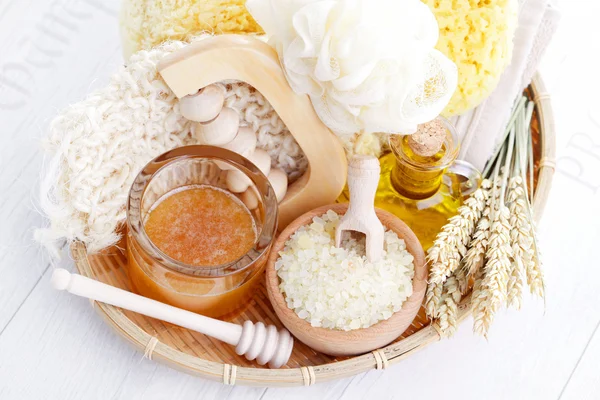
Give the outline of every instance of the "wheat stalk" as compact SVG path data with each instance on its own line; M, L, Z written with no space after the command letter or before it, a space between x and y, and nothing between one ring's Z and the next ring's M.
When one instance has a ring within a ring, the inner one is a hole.
M444 284L453 273L457 270L457 276L460 277L460 262L466 253L466 249L477 222L480 217L489 196L489 181L472 195L458 210L458 214L450 219L437 236L432 247L428 253L428 261L431 265L429 281L425 304L427 314L432 318L436 318L440 315L441 309L452 312L452 308L456 306L443 298ZM463 294L466 289L468 278L465 276L460 278L460 283L455 277L458 299L455 303L460 301L461 287Z
M545 286L541 259L539 249L537 245L537 236L535 230L532 224L532 229L533 247L531 251L528 255L527 262L525 265L525 269L527 277L527 282L530 287L531 293L541 298L545 298Z
M453 275L448 278L444 284L443 293L437 316L438 320L439 329L443 337L451 337L456 331L458 323L457 324L458 312L458 305L461 299L461 295L458 282L455 276Z
M497 202L500 194L499 187L501 183L500 179L495 179L493 186L490 180L486 179L482 182L482 186L487 189L487 195L485 208L482 212L482 217L479 219L475 233L468 247L469 247L464 259L464 266L467 276L474 276L483 264L488 243L490 228L490 223L489 219L492 211L494 202Z
M487 164L483 175L491 180L485 179L480 189L459 208L458 215L450 219L436 238L427 258L430 265L430 279L426 299L426 311L429 316L436 319L442 336L447 337L456 332L459 302L468 289L470 278L474 281L471 297L471 301L475 332L487 337L492 322L498 310L504 303L517 309L521 307L525 277L532 293L543 297L545 289L531 209L524 178L531 155L526 149L531 146L529 127L534 105L522 98L516 103L502 144ZM529 165L530 174L533 168Z
M460 267L460 263L467 251L467 246L469 243L477 222L480 218L489 194L487 187L482 187L473 192L475 193L465 201L464 205L458 208L458 214L450 219L437 236L435 241L428 254L427 258L431 265L429 278L431 283L436 284L445 282L448 277Z
M485 254L486 262L484 268L484 275L480 285L473 292L472 299L474 322L474 331L486 337L490 326L496 313L506 298L506 292L511 264L512 249L510 243L510 211L504 202L508 177L508 167L511 162L515 136L515 132L512 128L509 137L508 148L502 171L502 177L498 195L498 189L495 184L494 199L491 204L492 223L490 229L490 236ZM494 182L496 185L501 162L504 158L505 151L503 149L494 169Z
M466 253L467 246L489 198L489 180L484 183L458 210L458 214L450 219L436 238L433 245L428 254L428 260L431 264L429 284L425 303L427 315L437 319L441 334L447 337L452 335L456 329L459 303L462 295L467 290L468 279L461 261Z
M466 294L469 288L468 283L469 285L469 278L464 262L461 262L461 264L454 274L457 280L459 289L461 294L462 295Z
M437 317L439 313L439 308L441 304L442 300L443 287L443 283L429 283L426 295L425 305L426 313L432 320Z
M491 212L491 208L487 205L482 214L482 218L478 221L477 228L472 241L471 242L464 261L464 268L465 266L467 276L473 276L480 269L484 262L486 249L488 244L490 228L490 223L489 219Z
M476 333L487 336L490 325L497 311L506 298L507 283L509 279L509 275L511 264L510 258L512 254L512 250L510 244L510 233L511 229L509 220L510 216L509 208L501 204L492 223L489 244L486 254L487 261L484 270L484 275L478 292L473 293L473 304L475 324L474 329Z
M509 307L520 309L522 302L522 297L524 281L523 277L525 270L525 265L530 265L532 257L534 253L531 224L528 217L526 204L527 200L523 185L523 181L520 176L516 176L510 179L508 196L510 215L510 222L512 227L511 234L512 249L513 253L510 277L507 288L507 303Z
M519 187L515 206L515 221L519 223L519 234L515 233L515 241L517 246L521 248L522 261L527 280L531 293L540 297L545 298L545 288L540 255L531 205L533 198L533 190L530 191L531 199L527 196L527 190L525 186L527 170L529 174L528 178L531 188L534 184L533 177L533 160L531 138L529 127L534 105L530 102L527 106L515 119L516 127L522 134L517 138L516 157L513 170L513 176L520 176L520 180L515 180L514 184Z
M524 279L523 275L525 269L522 258L516 256L512 263L511 270L507 287L507 305L518 310L522 307L522 295L523 291ZM519 246L517 244L513 244L513 252L515 251L514 248Z

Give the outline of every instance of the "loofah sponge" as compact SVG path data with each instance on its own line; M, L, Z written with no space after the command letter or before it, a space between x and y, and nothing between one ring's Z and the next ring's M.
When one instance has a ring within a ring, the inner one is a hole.
M458 66L458 87L443 113L447 116L459 115L479 105L495 88L502 73L510 61L512 50L512 39L516 28L518 0L422 0L433 12L436 17L440 32L437 48ZM124 0L121 15L121 28L125 56L142 49L148 50L168 40L187 40L203 31L218 33L263 34L262 29L251 16L244 5L246 0L180 0L176 2L165 0ZM387 134L357 134L342 141L348 154L366 154L378 156L385 145Z
M458 115L479 105L495 88L501 74L510 61L512 50L512 39L516 28L518 0L422 0L433 11L439 25L440 35L436 48L458 65L458 87L443 114L447 116ZM124 51L126 57L138 50L151 48L167 40L186 40L204 31L220 33L263 34L262 30L246 9L244 0L181 0L176 2L165 0L124 0L121 15L121 27Z
M88 252L93 253L116 243L120 237L118 229L126 219L126 206L129 190L137 174L145 164L160 154L173 148L197 143L196 125L182 116L178 100L157 73L157 63L167 55L184 47L188 43L171 41L147 51L136 52L130 57L129 62L111 77L108 85L90 94L87 98L64 109L51 123L49 133L44 142L49 157L40 186L40 204L50 223L49 228L36 231L35 238L58 257L57 243L66 237L69 241L80 240L86 244ZM240 82L219 83L225 96L225 106L234 109L240 117L240 123L251 128L257 134L257 147L270 154L272 167L285 170L291 182L304 173L308 166L308 162L294 138L265 98L248 85Z
M518 0L422 0L435 14L440 30L440 36L436 48L457 64L458 70L458 88L443 113L447 116L458 115L475 107L491 94L497 85L501 74L510 62L513 44L513 38L517 22Z
M133 53L142 49L147 50L162 43L167 40L175 40L188 41L193 37L203 32L216 33L232 33L243 34L262 33L262 30L246 10L244 0L124 0L121 8L120 25L124 55L128 58Z

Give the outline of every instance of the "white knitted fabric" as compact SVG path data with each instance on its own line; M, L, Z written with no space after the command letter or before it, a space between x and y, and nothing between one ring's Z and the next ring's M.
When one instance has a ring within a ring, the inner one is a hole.
M62 239L83 241L91 254L114 244L120 239L118 228L125 222L126 214L125 208L130 186L140 169L153 158L173 148L196 143L193 133L193 123L181 116L177 99L158 74L156 68L158 61L168 54L185 46L185 42L169 42L149 51L140 51L131 57L129 63L112 76L108 86L91 94L84 100L65 109L52 121L49 134L44 142L51 158L47 163L41 185L41 207L49 221L49 227L35 231L35 238L58 256L56 243ZM292 181L307 169L307 162L299 146L278 116L262 95L246 84L238 82L220 83L226 90L226 105L238 111L242 125L249 125L257 132L258 146L271 154L273 166L284 169Z

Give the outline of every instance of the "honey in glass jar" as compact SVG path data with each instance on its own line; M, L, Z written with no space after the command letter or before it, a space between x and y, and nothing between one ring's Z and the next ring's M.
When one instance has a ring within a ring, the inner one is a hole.
M130 279L135 290L145 296L185 309L213 317L221 317L238 311L248 304L260 280L276 230L277 204L274 193L266 178L254 165L244 158L227 150L208 146L189 146L177 149L160 156L147 165L137 177L131 190L128 206L128 231L127 242ZM226 174L233 170L242 171L252 182L245 193L232 193L227 189Z

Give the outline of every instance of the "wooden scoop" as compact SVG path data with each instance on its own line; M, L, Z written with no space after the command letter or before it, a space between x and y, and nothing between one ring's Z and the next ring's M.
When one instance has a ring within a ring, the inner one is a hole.
M380 173L380 166L377 158L370 156L356 156L349 162L348 177L348 184L350 195L350 201L348 210L342 218L335 234L335 243L338 248L341 244L342 233L349 230L361 232L366 235L366 254L368 261L375 262L379 260L383 249L384 237L384 228L376 214L374 204L374 200L378 184Z

